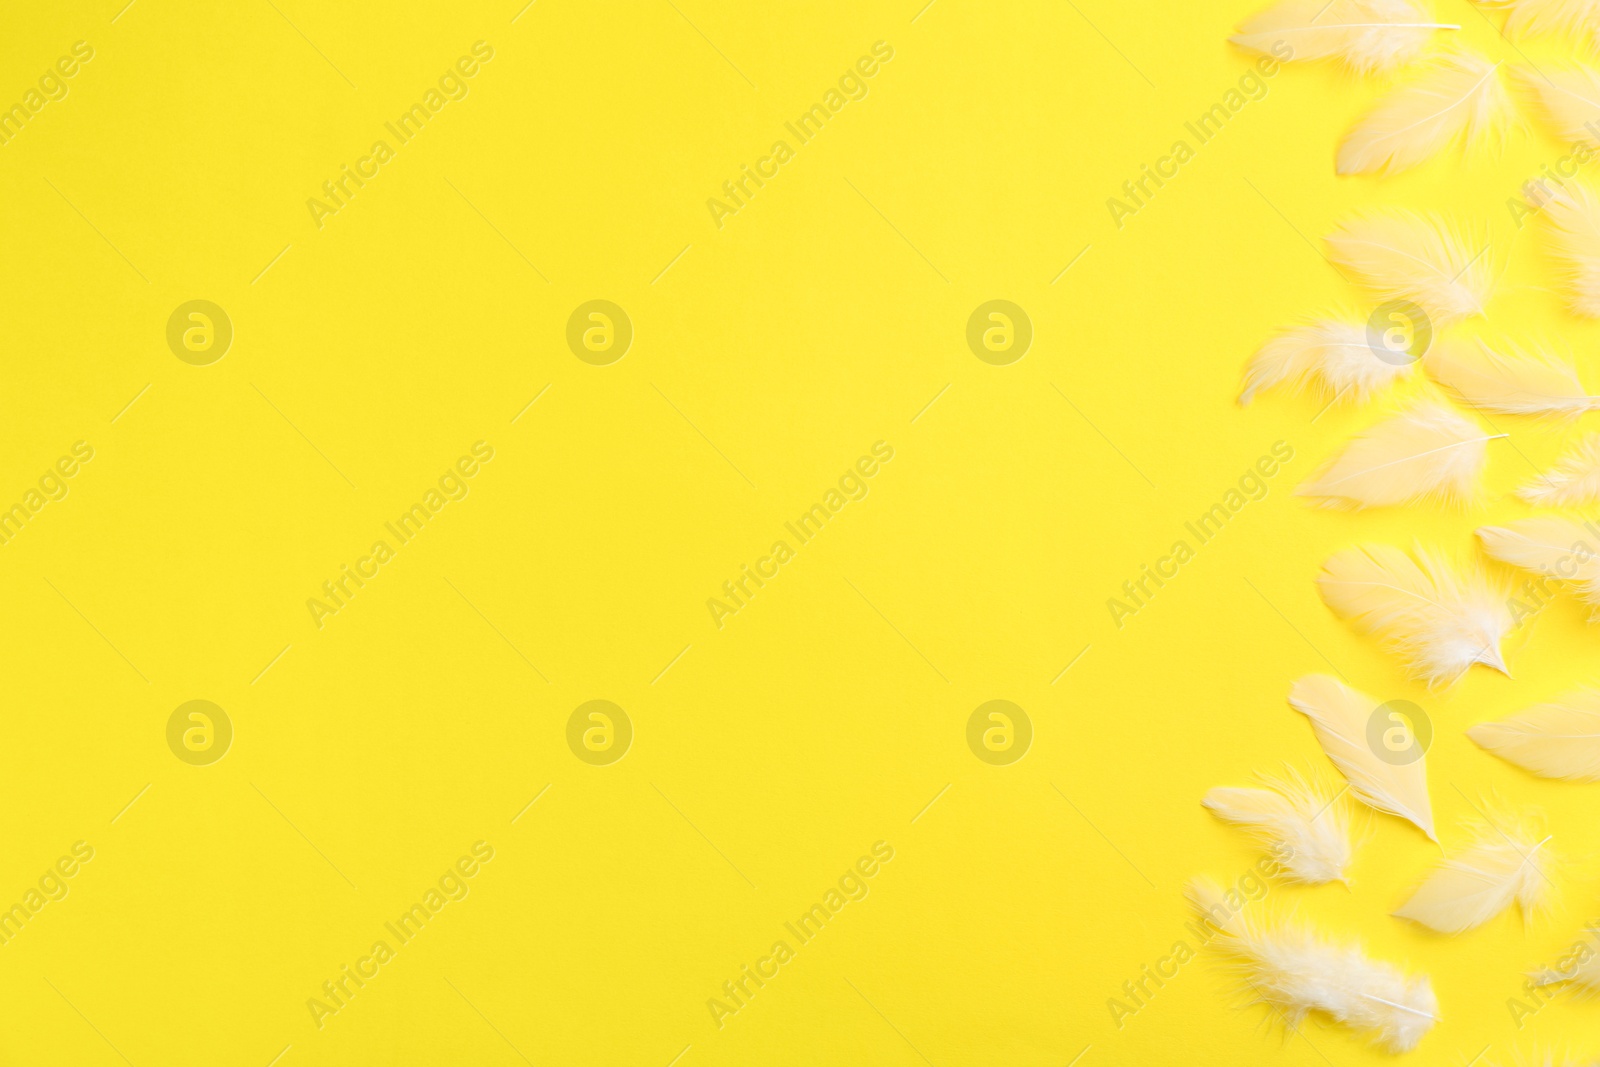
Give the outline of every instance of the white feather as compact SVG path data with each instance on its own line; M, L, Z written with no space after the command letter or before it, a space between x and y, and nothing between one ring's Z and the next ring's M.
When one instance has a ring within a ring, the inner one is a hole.
M1481 747L1502 759L1541 777L1588 782L1600 781L1600 691L1584 689L1566 695L1558 700L1534 706L1502 720L1476 724L1467 730L1467 736Z
M1387 297L1412 301L1431 318L1434 331L1481 313L1493 290L1493 272L1486 256L1488 244L1477 232L1467 233L1443 218L1399 210L1351 218L1326 237L1333 262L1361 283Z
M1567 143L1600 141L1600 130L1594 125L1600 118L1600 72L1585 66L1549 66L1539 68L1513 68L1512 78L1519 88L1534 99L1536 112L1551 132Z
M1388 418L1354 438L1316 473L1296 488L1295 494L1316 500L1320 506L1356 508L1393 506L1437 496L1450 503L1470 499L1486 460L1486 441L1507 435L1485 435L1476 424L1439 401L1425 400L1407 411Z
M1254 354L1246 368L1239 403L1247 406L1256 393L1286 382L1297 391L1311 385L1330 400L1342 397L1359 403L1411 372L1411 363L1398 355L1393 363L1376 355L1365 324L1324 319L1292 327L1269 340Z
M1583 992L1591 995L1600 991L1600 954L1592 951L1581 953L1574 951L1559 960L1566 965L1559 968L1546 968L1531 972L1530 977L1537 987L1572 981Z
M1533 517L1512 521L1504 525L1479 528L1476 533L1486 553L1493 559L1548 578L1573 583L1576 595L1600 615L1600 537L1574 520L1552 517Z
M1368 727L1373 715L1382 703L1326 675L1307 675L1294 682L1287 699L1293 708L1306 715L1324 752L1350 783L1351 792L1368 807L1409 820L1435 841L1433 816L1427 788L1425 754L1410 763L1393 763L1378 757L1368 740Z
M1560 285L1569 309L1576 315L1591 318L1600 317L1600 196L1587 184L1569 181L1546 197L1542 205L1550 254L1557 267Z
M1441 54L1412 82L1395 90L1383 99L1346 134L1335 159L1338 174L1390 174L1413 167L1458 143L1465 149L1502 133L1511 115L1510 100L1495 63L1471 52Z
M1357 73L1387 72L1411 60L1424 48L1435 29L1459 29L1457 25L1434 23L1425 7L1410 0L1298 0L1285 0L1247 20L1230 40L1237 45L1262 54L1273 54L1272 46L1281 42L1291 47L1294 61L1338 60Z
M1258 999L1276 1009L1292 1031L1312 1012L1322 1012L1344 1025L1373 1034L1375 1042L1391 1053L1413 1050L1437 1020L1438 1003L1427 976L1409 977L1392 965L1369 959L1357 945L1332 945L1306 927L1278 922L1258 922L1238 908L1212 883L1199 878L1187 887L1187 897L1200 916L1220 931L1213 942L1242 965L1242 977Z
M1414 558L1389 545L1362 545L1343 550L1327 560L1317 582L1322 598L1333 612L1357 628L1378 638L1386 648L1406 661L1413 675L1433 685L1453 681L1477 662L1508 674L1498 644L1513 624L1505 589L1491 580L1475 565L1464 571L1419 547Z
M1476 0L1482 7L1509 12L1502 31L1508 36L1517 37L1549 33L1562 33L1586 38L1592 46L1600 43L1600 0Z
M1600 406L1600 397L1588 395L1574 366L1544 348L1530 353L1506 342L1501 353L1479 338L1468 341L1446 342L1432 347L1423 360L1430 375L1474 408L1500 414L1540 416L1575 417Z
M1552 886L1549 836L1540 836L1521 821L1503 818L1474 826L1474 839L1467 848L1442 861L1394 914L1444 934L1456 934L1482 925L1515 903L1526 920L1543 905Z
M1517 495L1527 502L1537 506L1563 507L1589 504L1600 502L1600 434L1589 434L1582 438L1556 461L1556 465L1517 490Z
M1306 779L1291 767L1283 779L1262 778L1267 788L1217 787L1207 793L1202 804L1223 821L1232 823L1268 846L1269 853L1278 863L1278 872L1286 881L1314 884L1345 880L1344 872L1351 858L1347 810L1334 792Z

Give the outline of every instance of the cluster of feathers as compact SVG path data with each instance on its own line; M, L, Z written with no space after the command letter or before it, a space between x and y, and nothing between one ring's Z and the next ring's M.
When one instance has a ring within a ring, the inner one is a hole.
M1428 381L1419 398L1389 411L1351 439L1295 490L1313 506L1355 511L1427 503L1460 506L1477 501L1499 415L1569 422L1600 406L1569 357L1549 344L1434 336L1482 314L1496 287L1486 235L1437 215L1391 209L1350 218L1326 236L1327 259L1388 315L1328 314L1286 329L1262 345L1245 367L1239 403L1275 388L1314 392L1328 405L1370 402L1421 369ZM1461 27L1437 21L1419 0L1283 0L1242 24L1231 41L1242 48L1299 62L1333 61L1360 75L1388 75L1415 64L1340 140L1334 162L1340 175L1389 175L1414 167L1459 145L1465 151L1500 139L1513 119L1513 93L1559 138L1600 147L1600 68L1510 69L1461 47L1426 54L1438 34ZM1276 880L1299 885L1350 884L1352 803L1404 820L1437 844L1423 745L1400 759L1372 736L1377 713L1391 707L1333 677L1311 674L1292 683L1287 703L1307 718L1318 745L1345 782L1339 789L1295 768L1251 786L1212 788L1203 806L1256 841L1274 861ZM1403 662L1413 678L1430 686L1449 685L1477 664L1509 675L1500 645L1515 626L1505 582L1486 566L1421 547L1358 543L1329 557L1315 583L1329 610ZM1312 1012L1366 1033L1387 1052L1415 1049L1440 1016L1430 982L1290 921L1246 912L1203 879L1187 891L1192 908L1219 931L1218 944L1239 963L1247 988L1293 1029ZM1460 935L1514 909L1526 920L1549 902L1558 861L1535 813L1493 810L1482 817L1392 912L1398 918L1444 935ZM1600 690L1588 688L1466 731L1482 749L1539 777L1600 783ZM1575 518L1543 515L1476 530L1478 546L1488 559L1559 583L1600 617L1600 530ZM1568 311L1600 319L1600 193L1576 181L1545 194L1536 208ZM1600 432L1578 437L1557 461L1516 490L1517 498L1539 509L1579 508L1600 503ZM1552 33L1577 38L1600 57L1600 0L1473 0L1481 8L1503 14L1506 39ZM1566 983L1600 993L1600 955L1567 970L1534 972L1535 985ZM1402 742L1417 743L1402 706L1389 715Z

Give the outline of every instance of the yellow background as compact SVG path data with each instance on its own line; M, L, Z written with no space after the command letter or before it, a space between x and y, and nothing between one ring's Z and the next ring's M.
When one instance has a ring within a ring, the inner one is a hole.
M1106 1001L1185 935L1181 885L1196 873L1234 881L1254 853L1198 806L1204 791L1289 762L1326 771L1306 723L1283 703L1293 678L1334 665L1364 692L1421 703L1436 724L1431 788L1445 845L1482 797L1542 808L1572 869L1553 913L1525 929L1513 915L1450 941L1387 917L1439 853L1407 825L1372 816L1353 888L1273 889L1272 903L1434 979L1444 1018L1413 1059L1454 1064L1593 1033L1596 1007L1562 997L1517 1031L1505 1002L1595 914L1593 787L1536 781L1476 750L1461 731L1589 680L1594 637L1565 598L1507 643L1515 682L1477 668L1454 689L1429 694L1321 608L1311 581L1325 555L1356 540L1424 541L1466 553L1473 526L1526 513L1504 494L1559 451L1564 430L1508 421L1491 452L1488 505L1351 515L1310 511L1289 490L1373 414L1277 395L1235 408L1239 367L1263 338L1307 312L1363 304L1318 255L1318 237L1354 208L1389 204L1450 210L1488 227L1504 277L1485 330L1566 338L1593 381L1595 330L1561 311L1532 226L1518 230L1504 202L1563 145L1525 128L1498 153L1438 161L1394 180L1336 180L1333 147L1382 86L1321 67L1288 66L1120 230L1105 205L1248 68L1225 38L1254 5L1000 2L737 4L709 0L363 5L74 1L14 8L0 37L0 100L16 100L78 39L96 54L0 154L7 220L1 272L0 497L9 506L77 439L96 455L0 554L6 716L0 759L0 902L16 901L78 839L97 854L0 954L0 1062L108 1064L919 1064L1368 1063L1362 1037L1316 1022L1290 1038L1206 954L1118 1029ZM1297 458L1121 630L1104 603L1280 439ZM305 1005L480 838L497 850L470 887L319 1030ZM716 629L705 604L880 439L896 456L748 607ZM496 457L321 630L304 605L479 439ZM495 58L320 231L304 204L481 39ZM880 839L896 858L746 1006L718 1029L706 1005ZM720 230L705 205L880 39L895 57ZM625 307L636 337L620 363L589 367L565 346L566 317L594 297ZM167 716L191 698L219 703L237 732L223 761L191 768L166 748ZM636 737L621 763L589 767L566 748L566 718L590 698L626 708ZM1026 308L1036 337L1020 363L990 367L965 346L967 316L994 297ZM195 297L226 308L236 339L220 363L190 367L166 348L167 316ZM966 746L967 716L991 698L1026 708L1036 736L1020 763L986 766ZM1438 3L1460 40L1508 63L1525 59L1467 2ZM1521 45L1540 64L1576 53L1555 39Z

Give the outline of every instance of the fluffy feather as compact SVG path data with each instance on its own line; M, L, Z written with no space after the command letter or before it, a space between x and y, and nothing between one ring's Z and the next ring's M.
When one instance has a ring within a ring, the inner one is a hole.
M1499 65L1471 52L1441 54L1410 84L1400 87L1384 98L1345 135L1336 157L1337 174L1389 174L1414 167L1459 142L1464 149L1502 133L1511 114L1509 96L1498 72Z
M1536 112L1550 131L1564 141L1593 143L1600 140L1594 124L1600 117L1600 72L1586 66L1548 67L1538 69L1512 68L1512 81L1526 94L1533 98Z
M1391 363L1375 355L1364 324L1323 319L1290 328L1263 344L1246 367L1239 403L1247 406L1256 393L1285 382L1298 391L1312 384L1329 399L1344 397L1359 403L1411 372L1410 362Z
M1387 297L1412 301L1431 318L1434 331L1481 313L1493 290L1493 274L1486 255L1488 244L1477 232L1468 233L1443 218L1399 210L1354 217L1326 237L1333 262L1366 286Z
M1470 498L1486 460L1486 441L1507 435L1485 435L1476 424L1441 402L1428 400L1375 425L1356 437L1295 491L1296 495L1312 498L1321 506L1356 508L1392 506L1433 497L1456 503Z
M1476 724L1467 730L1468 737L1485 750L1538 776L1588 782L1600 781L1600 691L1585 689L1568 694L1556 701L1531 707L1504 720Z
M1498 644L1514 623L1507 602L1507 591L1474 566L1464 571L1419 547L1414 558L1389 545L1362 545L1341 551L1327 560L1317 582L1322 598L1334 613L1364 632L1374 635L1391 651L1405 659L1413 675L1434 685L1455 680L1476 662L1508 674Z
M1560 287L1573 314L1591 318L1600 317L1600 196L1587 184L1570 182L1546 196L1541 208L1545 219L1549 253L1557 268ZM1596 129L1600 129L1600 110L1596 111Z
M1467 848L1440 863L1394 914L1442 933L1457 934L1484 924L1515 903L1526 920L1543 905L1551 888L1549 838L1534 832L1528 824L1513 818L1475 825L1473 841Z
M1542 576L1572 583L1577 596L1600 615L1600 535L1573 520L1551 517L1534 517L1509 522L1503 526L1481 527L1476 532L1486 553L1493 559Z
M1579 440L1574 447L1562 455L1553 468L1540 474L1537 478L1517 490L1518 496L1532 505L1556 507L1575 506L1600 502L1600 434L1589 434Z
M1600 45L1600 0L1476 0L1481 6L1508 12L1503 31L1507 36L1518 37L1549 33L1563 33L1581 37L1593 46Z
M1247 20L1230 41L1257 53L1276 55L1271 48L1281 42L1291 47L1294 61L1337 60L1359 74L1387 72L1413 59L1427 43L1435 29L1459 29L1457 25L1434 23L1424 6L1409 0L1292 0L1285 0Z
M1588 395L1573 365L1544 349L1529 353L1509 344L1502 345L1506 352L1497 351L1479 338L1466 342L1449 342L1433 346L1423 360L1430 375L1474 408L1500 414L1540 416L1573 417L1600 406L1600 397Z
M1437 1019L1437 999L1426 976L1409 977L1390 964L1369 959L1357 945L1332 945L1304 926L1257 921L1232 904L1214 884L1200 878L1187 886L1186 896L1200 916L1220 931L1212 941L1241 964L1243 979L1259 1000L1281 1013L1288 1027L1296 1029L1310 1012L1323 1012L1345 1026L1372 1032L1376 1043L1391 1053L1413 1050Z
M1425 755L1409 763L1397 764L1378 758L1368 741L1368 723L1382 703L1326 675L1307 675L1292 684L1288 699L1292 707L1306 715L1324 752L1350 783L1351 792L1368 807L1411 821L1435 841L1433 816L1426 781Z
M1347 810L1336 794L1306 779L1291 768L1284 779L1262 779L1267 788L1212 788L1203 799L1203 805L1221 819L1235 825L1268 846L1269 852L1277 862L1279 874L1287 881L1314 884L1345 880L1344 871L1351 857Z

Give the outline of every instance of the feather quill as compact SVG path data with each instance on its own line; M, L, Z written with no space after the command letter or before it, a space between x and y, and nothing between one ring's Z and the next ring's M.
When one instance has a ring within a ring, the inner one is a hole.
M1428 400L1378 423L1356 437L1295 491L1296 495L1314 499L1320 506L1354 508L1393 506L1434 497L1456 503L1471 498L1486 460L1486 442L1506 435L1485 435L1476 424L1441 402Z
M1347 133L1336 154L1337 174L1390 174L1412 168L1459 142L1464 149L1502 133L1511 115L1510 100L1495 63L1471 52L1442 54L1411 83L1395 90L1382 100Z
M1465 571L1418 546L1414 557L1389 545L1360 545L1338 552L1327 560L1317 582L1323 600L1335 614L1380 640L1388 650L1405 659L1413 675L1433 685L1454 680L1477 662L1509 675L1498 644L1513 625L1505 589L1474 566Z
M1577 596L1594 610L1591 619L1600 614L1600 534L1574 520L1554 517L1534 517L1509 522L1503 526L1481 527L1476 533L1486 553L1493 559L1562 583L1572 583Z
M1467 730L1467 736L1482 748L1496 756L1541 777L1588 782L1600 781L1600 690L1582 689L1551 702L1534 706L1503 720L1476 724Z
M1336 794L1316 783L1310 782L1291 767L1284 779L1262 779L1267 788L1214 787L1206 794L1202 804L1220 819L1235 825L1267 846L1270 854L1277 862L1279 875L1287 881L1314 885L1345 880L1344 872L1351 859L1348 812Z
M1600 317L1600 196L1587 184L1571 181L1544 198L1541 208L1545 219L1549 253L1556 266L1560 285L1569 309L1576 315L1591 318Z
M1587 38L1592 47L1600 44L1600 0L1476 0L1481 6L1508 12L1502 31L1511 38L1550 33L1563 33Z
M1526 94L1533 98L1535 111L1549 130L1567 143L1600 141L1600 133L1594 124L1600 119L1600 72L1586 66L1552 67L1536 69L1512 68L1512 81Z
M1540 837L1526 823L1511 818L1475 825L1473 841L1467 848L1440 863L1394 914L1444 934L1459 934L1487 922L1515 903L1526 920L1544 904L1551 886L1549 836Z
M1435 345L1424 358L1424 364L1431 376L1473 408L1500 414L1538 416L1575 417L1600 406L1600 397L1588 395L1573 365L1544 349L1529 353L1505 344L1505 355L1478 338L1466 343L1458 342Z
M1293 708L1308 717L1321 748L1349 782L1351 791L1362 803L1376 810L1409 820L1435 841L1433 816L1426 781L1425 754L1408 763L1394 763L1378 757L1368 739L1368 725L1381 703L1327 675L1308 675L1294 682L1287 699Z
M1489 246L1476 232L1468 233L1443 218L1404 211L1390 212L1353 217L1326 237L1334 265L1353 274L1362 284L1387 297L1412 301L1431 318L1435 331L1481 313L1493 290L1493 274L1485 255Z
M1200 916L1220 932L1211 940L1242 965L1242 977L1259 1000L1279 1011L1292 1031L1312 1012L1322 1012L1347 1027L1372 1032L1375 1042L1391 1053L1413 1050L1437 1020L1438 1003L1427 976L1408 976L1389 963L1369 959L1357 945L1333 945L1306 927L1295 924L1257 921L1231 902L1213 883L1199 878L1186 887L1187 898Z
M1553 468L1540 474L1537 478L1517 490L1517 495L1527 502L1537 506L1566 507L1590 504L1600 502L1600 434L1589 434L1579 440L1575 446L1560 457Z
M1424 48L1435 29L1460 29L1457 25L1433 22L1426 8L1410 0L1291 0L1285 0L1247 20L1230 41L1251 51L1278 56L1272 46L1286 43L1294 61L1338 60L1355 72L1364 74L1388 72L1413 59Z
M1392 363L1376 354L1364 324L1324 319L1290 328L1269 340L1258 350L1247 365L1239 405L1247 406L1256 393L1286 382L1297 391L1312 385L1331 400L1345 397L1359 403L1411 372L1411 363L1401 356Z

